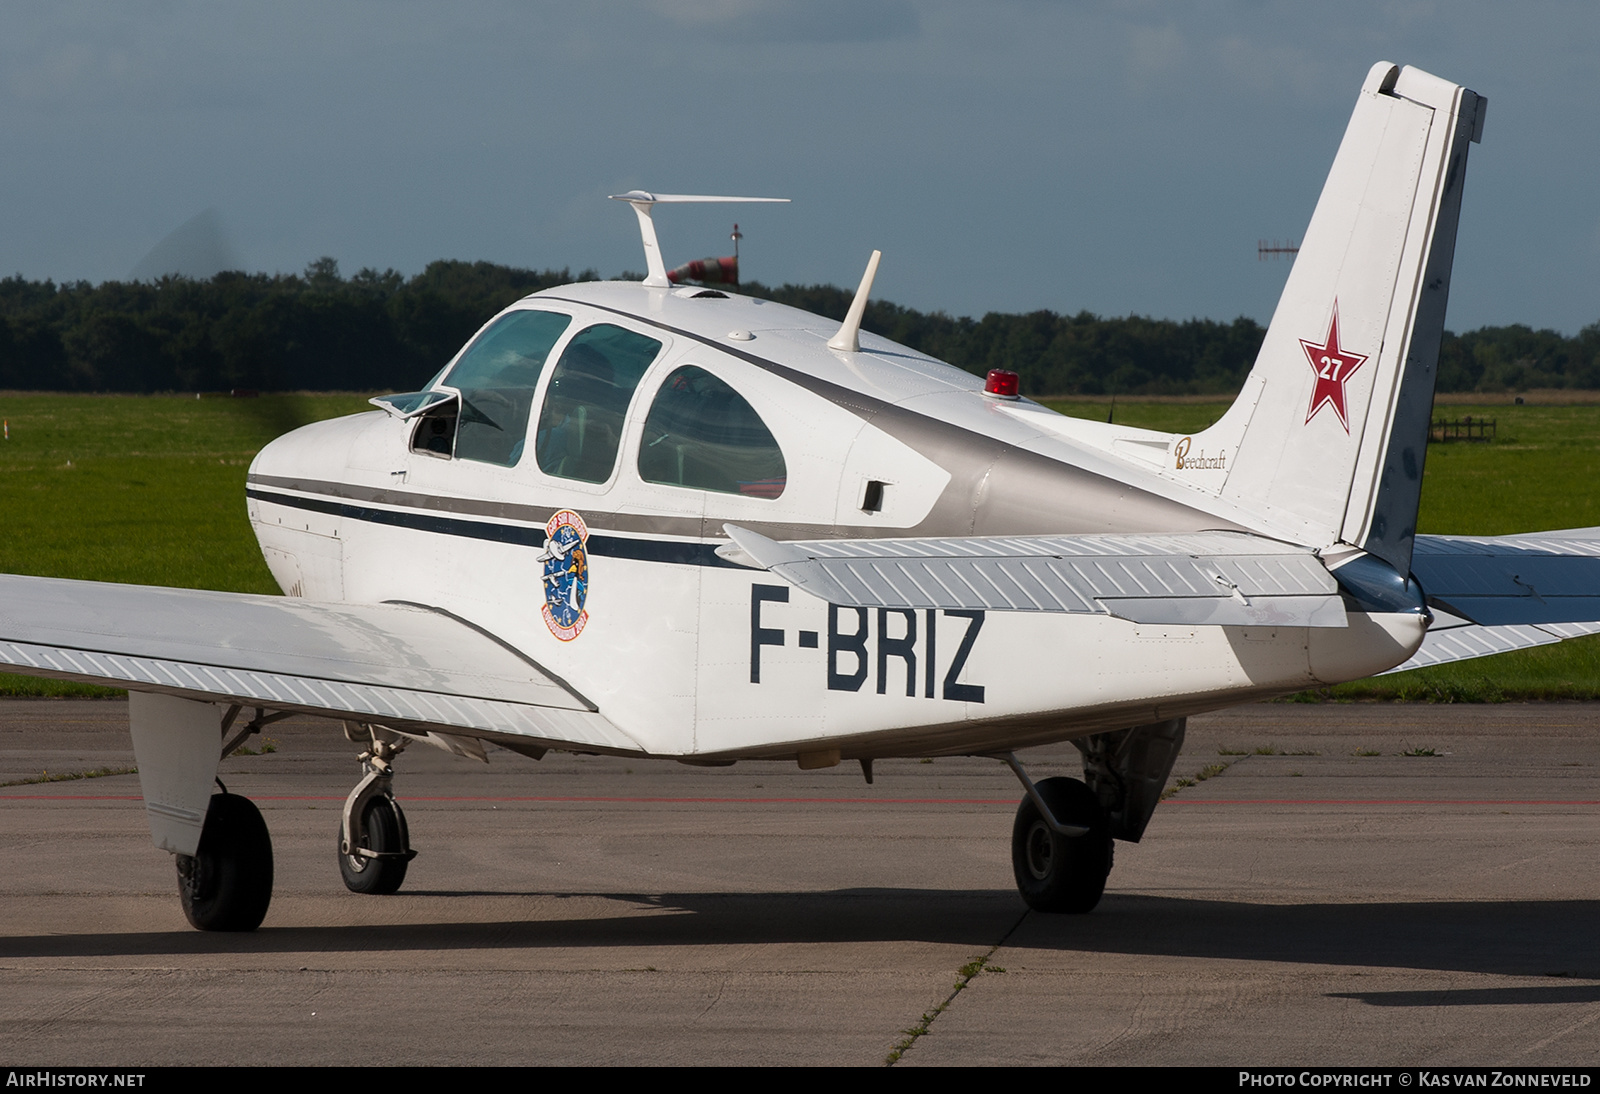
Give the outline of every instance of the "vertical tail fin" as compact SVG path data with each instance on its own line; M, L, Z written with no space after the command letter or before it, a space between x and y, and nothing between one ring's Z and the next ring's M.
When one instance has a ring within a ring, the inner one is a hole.
M1261 516L1277 532L1316 546L1357 545L1408 572L1469 141L1480 140L1486 99L1414 68L1381 63L1370 70L1261 349L1238 400L1214 426L1191 439L1195 450L1229 453L1225 472L1212 478L1218 494Z

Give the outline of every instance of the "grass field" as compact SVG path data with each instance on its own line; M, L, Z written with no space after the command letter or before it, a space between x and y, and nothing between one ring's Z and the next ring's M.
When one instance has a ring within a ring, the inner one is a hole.
M301 424L366 409L364 397L345 395L284 395L245 399L166 396L103 396L0 393L0 417L5 420L10 440L0 440L0 572L274 594L279 591L258 550L245 513L245 476L251 458L268 440ZM0 694L97 695L120 693L28 677L0 676Z
M1454 404L1439 410L1435 416L1495 419L1498 433L1494 442L1429 445L1418 530L1425 533L1498 535L1518 532L1600 525L1600 405L1549 405L1531 406ZM1227 407L1227 402L1118 403L1114 406L1116 423L1177 433L1196 432L1213 423ZM1064 413L1105 421L1109 408L1107 403L1049 399L1046 404Z
M0 393L0 414L11 433L0 448L0 572L263 593L278 591L261 558L245 514L244 483L249 460L264 443L297 425L367 409L360 395L277 395L252 399ZM1492 534L1600 524L1600 405L1450 405L1443 414L1496 418L1499 432L1493 444L1442 444L1429 447L1419 528L1426 533ZM1322 697L1447 701L1600 698L1600 642L1597 638L1339 686ZM1197 432L1221 415L1226 402L1117 402L1116 422L1175 432ZM0 677L0 694L107 694L112 692L23 677ZM1050 401L1063 412L1105 420L1106 402Z

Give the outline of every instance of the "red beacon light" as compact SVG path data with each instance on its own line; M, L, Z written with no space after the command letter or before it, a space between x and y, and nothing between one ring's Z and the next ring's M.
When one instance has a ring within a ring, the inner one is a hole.
M988 372L984 395L997 398L1010 399L1019 399L1019 376L1016 372L1003 369L993 369Z

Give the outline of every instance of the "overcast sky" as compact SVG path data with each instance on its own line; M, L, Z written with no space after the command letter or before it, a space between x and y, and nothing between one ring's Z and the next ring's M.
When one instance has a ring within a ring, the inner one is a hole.
M1377 59L1417 65L1489 97L1485 143L1472 149L1448 325L1456 330L1517 321L1572 333L1600 316L1600 4L1572 3L1192 3L888 0L659 0L653 3L303 3L53 2L0 7L0 272L57 280L126 278L164 237L193 219L249 270L297 272L316 257L412 274L437 257L614 273L643 267L632 212L604 196L632 188L792 197L792 206L663 209L657 216L668 263L725 252L732 220L742 223L744 274L765 281L854 283L872 247L885 251L877 295L911 306L960 314L1041 309L1268 320L1289 266L1256 259L1257 240L1301 236L1365 73Z

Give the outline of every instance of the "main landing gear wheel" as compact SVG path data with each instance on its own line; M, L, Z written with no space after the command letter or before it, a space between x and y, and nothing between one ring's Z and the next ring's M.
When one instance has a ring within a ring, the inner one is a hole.
M1053 830L1029 797L1023 799L1014 822L1012 847L1013 867L1018 887L1026 903L1036 911L1060 913L1087 913L1100 901L1112 865L1113 847L1108 820L1093 792L1078 779L1055 777L1036 783L1036 789L1060 824L1087 826L1089 831L1079 836L1067 836Z
M178 886L182 908L192 927L208 931L252 931L262 923L270 903L273 880L273 860L269 833L258 809L244 796L222 793L212 796L195 856L177 855Z
M393 894L401 888L408 868L408 833L403 812L392 796L380 795L369 799L363 811L362 826L366 836L361 848L375 853L379 857L344 852L342 831L339 842L339 869L345 885L352 892L377 895Z

